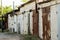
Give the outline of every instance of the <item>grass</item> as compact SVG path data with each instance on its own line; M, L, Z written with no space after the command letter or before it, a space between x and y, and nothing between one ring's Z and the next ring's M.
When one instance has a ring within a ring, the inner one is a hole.
M9 30L4 30L4 32L9 32ZM0 29L0 32L2 32L2 29Z
M40 40L40 38L36 37L38 36L28 35L23 35L23 40Z
M0 31L1 32L2 32L1 28Z

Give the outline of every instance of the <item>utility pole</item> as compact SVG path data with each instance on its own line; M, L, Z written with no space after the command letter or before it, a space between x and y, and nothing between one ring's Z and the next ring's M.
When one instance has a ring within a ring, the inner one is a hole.
M12 16L14 17L15 12L14 11L14 0L13 3L13 11ZM15 29L13 27L13 32L15 32ZM13 25L12 24L12 26L13 26Z
M37 0L35 0L35 4L36 14L37 12Z
M14 4L15 2L13 0L13 16L14 14L14 9L15 11Z
M2 0L1 1L1 14L3 14L3 12L2 9L3 11L2 4Z

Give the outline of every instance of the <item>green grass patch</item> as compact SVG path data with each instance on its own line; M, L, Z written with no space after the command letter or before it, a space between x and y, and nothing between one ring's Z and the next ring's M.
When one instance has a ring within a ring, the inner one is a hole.
M40 40L40 38L36 36L30 35L23 35L23 40Z

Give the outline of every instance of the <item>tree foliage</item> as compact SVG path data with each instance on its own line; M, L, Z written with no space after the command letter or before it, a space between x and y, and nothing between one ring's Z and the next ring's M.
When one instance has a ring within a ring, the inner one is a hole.
M30 0L22 0L22 2L26 2Z
M11 6L1 7L0 5L0 16L1 16L7 13L8 12L12 11L12 10Z

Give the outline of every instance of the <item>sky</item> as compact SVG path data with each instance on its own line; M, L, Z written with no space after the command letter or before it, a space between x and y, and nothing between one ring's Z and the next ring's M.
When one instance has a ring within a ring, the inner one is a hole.
M4 7L7 6L12 6L13 9L13 1L14 1L14 7L19 6L25 2L22 2L22 0L7 0L2 0L2 4ZM1 4L1 0L0 0L0 4Z
M22 0L7 0L2 0L2 4L4 7L7 6L12 6L13 9L13 1L14 1L14 8L17 6L19 6L25 2L22 2ZM39 2L43 0L38 0ZM0 6L1 4L1 0L0 1ZM26 1L30 1L28 0L23 0Z

